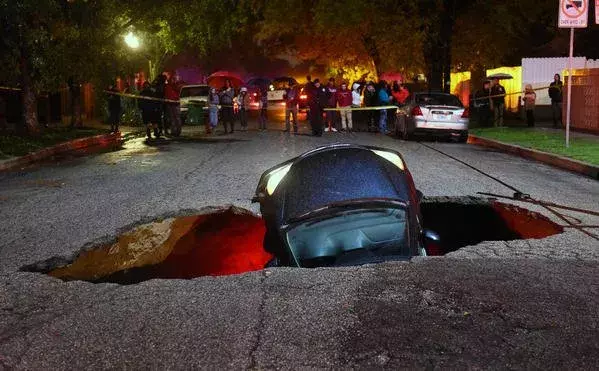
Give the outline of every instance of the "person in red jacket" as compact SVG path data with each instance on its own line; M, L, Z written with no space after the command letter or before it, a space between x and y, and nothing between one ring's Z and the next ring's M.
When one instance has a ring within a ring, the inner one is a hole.
M181 133L181 122L180 107L179 103L169 102L166 105L167 112L169 116L171 124L171 134L177 138ZM169 100L175 101L179 101L179 88L177 83L172 76L165 87L165 98Z
M342 83L341 89L336 91L335 95L335 99L336 105L340 108L340 112L342 125L342 130L348 131L348 132L352 131L352 114L351 110L352 100L352 93L347 87L347 83Z
M409 93L408 89L404 87L402 83L400 82L395 81L393 85L392 91L392 95L398 106L399 105L403 105L407 99L410 93Z

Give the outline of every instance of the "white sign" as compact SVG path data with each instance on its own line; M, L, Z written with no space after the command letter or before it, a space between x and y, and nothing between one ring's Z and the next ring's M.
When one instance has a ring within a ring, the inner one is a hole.
M588 0L559 0L560 5L558 26L561 28L587 28L588 12L589 7L588 4Z

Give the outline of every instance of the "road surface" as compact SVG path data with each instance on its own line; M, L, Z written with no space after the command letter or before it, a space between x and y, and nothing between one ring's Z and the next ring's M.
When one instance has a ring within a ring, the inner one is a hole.
M65 282L37 273L20 272L22 266L49 260L64 261L139 224L172 215L188 214L206 207L232 204L255 212L259 210L249 202L263 170L310 149L333 142L353 142L397 149L403 154L419 189L427 196L476 196L478 192L512 195L511 189L421 144L365 133L351 135L332 133L319 138L281 133L282 124L274 123L267 132L251 131L206 139L197 137L149 146L140 138L127 143L124 150L51 163L0 176L0 369L64 369L297 368L511 368L588 369L599 368L599 242L569 227L565 233L540 240L492 241L464 248L445 257L417 259L410 263L391 263L362 267L308 270L279 268L226 277L204 277L191 280L152 280L135 285L97 284L77 281ZM430 142L426 144L467 162L538 199L599 211L599 182L533 162L464 144ZM599 224L598 218L572 213L584 224ZM522 203L516 203L559 221L545 210Z

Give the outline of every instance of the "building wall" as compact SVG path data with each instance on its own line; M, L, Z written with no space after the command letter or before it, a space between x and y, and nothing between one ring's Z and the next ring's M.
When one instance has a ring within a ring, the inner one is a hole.
M559 74L563 77L567 74L568 62L568 57L562 58L526 58L522 59L522 84L521 88L523 91L525 84L531 84L537 91L537 105L550 105L551 103L547 88L552 81L555 74ZM588 63L586 57L575 57L573 60L573 69L585 69ZM589 61L592 63L599 62L599 61Z
M572 85L571 108L571 127L577 129L591 132L599 134L599 68L591 68L587 69L573 70ZM563 121L565 125L566 119L566 109L564 105L563 114L564 114Z

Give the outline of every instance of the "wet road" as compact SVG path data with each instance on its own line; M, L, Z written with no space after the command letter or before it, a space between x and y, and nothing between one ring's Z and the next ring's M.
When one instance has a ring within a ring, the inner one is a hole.
M257 206L249 203L260 175L265 169L317 146L338 142L354 142L397 149L403 154L419 189L427 196L459 196L487 192L511 196L512 190L421 144L365 133L351 135L332 133L319 138L281 133L281 124L271 124L269 132L252 131L207 139L196 137L149 146L139 139L128 142L123 150L46 165L16 173L0 174L0 366L22 368L179 368L200 367L225 368L371 367L480 367L484 368L599 367L599 286L599 242L569 228L566 233L541 240L490 242L460 250L446 257L423 259L414 262L348 269L295 270L276 269L239 276L186 280L155 280L132 286L78 282L67 283L38 274L18 272L19 267L51 258L70 259L84 248L110 239L129 226L171 215L193 212L207 206L232 204L258 212ZM599 182L515 157L471 146L451 143L427 143L433 147L465 161L538 199L599 211ZM587 215L573 214L584 224L599 224ZM554 218L539 207L517 203Z

